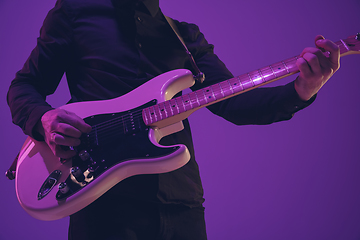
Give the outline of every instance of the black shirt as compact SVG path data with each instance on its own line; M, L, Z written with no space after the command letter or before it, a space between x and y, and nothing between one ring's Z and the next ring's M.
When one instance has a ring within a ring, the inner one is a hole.
M36 46L23 68L12 82L8 94L8 101L12 114L14 123L20 126L26 134L38 140L43 139L34 131L34 127L44 113L52 108L45 102L46 96L54 92L65 71L72 102L106 99L118 97L134 89L157 75L174 69L183 68L191 69L187 56L179 41L166 21L159 7L158 0L146 0L140 3L117 0L58 0L55 7L50 11L45 20ZM183 143L188 147L192 158L184 167L170 173L135 176L122 181L105 195L128 196L153 201L160 201L166 203L180 203L190 206L199 206L203 201L203 192L197 164L194 158L194 152L189 124L186 119L184 123L185 129L162 139L161 144ZM291 118L295 112L309 105L312 101L304 102L299 99L292 83L280 87L256 89L220 103L207 107L214 113L236 124L266 124ZM234 77L213 52L213 45L208 44L196 25L176 21L177 26L185 42L195 59L200 70L206 74L206 80L202 85L196 83L192 90Z

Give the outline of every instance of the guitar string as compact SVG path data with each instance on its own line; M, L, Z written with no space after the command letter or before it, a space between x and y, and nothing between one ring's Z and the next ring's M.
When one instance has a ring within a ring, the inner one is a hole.
M92 126L97 128L96 129L97 133L101 132L102 131L110 129L115 125L121 124L122 122L122 126L125 127L125 125L129 125L131 123L131 119L134 120L139 120L141 114L141 121L142 119L142 115L143 109L142 109L134 111L131 115L129 114L123 115L103 122ZM190 95L192 93L184 95L181 97L177 97L175 100L175 105L176 104L178 108L178 102L180 101L176 101L176 100L180 100L183 104L184 106L184 110L189 107L192 108L191 104L189 103L191 100L192 96L196 98L197 101L199 101L199 97L194 93ZM165 101L161 104L165 107L163 108L159 106L161 103L157 105L161 112L162 111L166 111L165 115L174 115L172 113L168 113L166 108L165 105ZM212 93L217 96L221 95L222 93L220 88L220 90L213 90L212 88ZM220 83L218 83L208 87L214 88L217 84L221 88ZM237 79L235 78L232 78L224 81L233 81ZM160 115L162 115L160 111L160 114L153 112L153 114ZM184 101L184 97L188 98L190 99ZM171 106L169 99L168 102Z
M96 128L88 134L89 137L93 137L93 135L100 135L105 136L112 133L112 131L119 130L125 134L128 133L125 131L129 128L132 128L131 123L137 121L136 125L142 124L138 121L143 121L142 114L144 109L140 109L133 112L132 111L132 115L128 114L117 117L92 126ZM190 93L179 97L175 98L175 103L173 104L170 103L171 100L165 101L169 103L170 107L175 105L175 108L179 108L179 102L183 103L182 108L186 111L187 108L192 108L191 104L188 102L192 100L192 96L196 98L195 101L200 102L199 97L194 93ZM164 115L155 111L151 113L158 115L161 119L171 116L174 114L170 111L169 113L166 107L165 102L163 102L157 105L160 111L165 111L165 117L160 117L159 115ZM221 90L212 90L213 94L217 95L221 94ZM184 101L184 96L190 99ZM180 110L179 113L184 112ZM230 79L226 81L233 80ZM162 107L159 105L162 104ZM153 107L156 105L152 106Z
M137 119L136 117L141 114L142 114L143 110L144 109L142 109L134 111L132 115L128 114L117 117L107 121L105 121L99 124L94 125L94 127L96 127L98 131L102 129L106 129L111 126L122 122L124 124L129 124L130 119L133 118ZM188 103L188 101L184 101L183 98L186 97L190 99L191 100L191 96L195 97L197 101L198 100L200 99L193 93L192 96L190 95L192 93L184 95L182 97L177 97L177 99L185 105L185 109L190 106L191 109L191 104ZM172 112L168 113L166 107L165 106L165 102L163 102L163 106L166 108L161 108L159 105L162 103L156 105L162 110L159 111L166 111L165 115L173 115ZM213 90L211 91L215 94L213 95L217 95L221 94L221 90ZM233 81L237 79L235 78L232 78L224 81ZM280 62L272 65L280 65L284 64ZM244 77L247 79L249 78L244 75L243 76L239 76L239 78ZM289 60L284 60L287 61L293 61L293 59L287 59ZM171 105L170 100L166 101ZM215 85L209 86L210 87L215 87L216 83ZM156 113L153 114L162 115L160 112L160 114ZM221 83L216 84L218 85ZM176 105L178 105L177 102Z
M122 115L100 123L92 125L92 127L98 130L106 129L111 126L122 122L123 123L129 123L131 122L130 119L142 119L142 110L143 109L134 111L132 115L128 114Z
M124 128L133 120L138 122L141 114L141 121L142 119L142 114L144 109L140 109L133 112L132 111L132 115L128 114L120 116L104 122L93 125L96 127L97 133L100 133L101 131L112 130L114 126L122 123L121 127ZM191 103L188 103L192 96L195 97L195 100L199 101L198 95L194 94L190 96L191 93L175 98L175 103L177 108L179 108L177 99L178 100L183 103L185 112L188 107L192 108ZM162 111L165 111L165 118L173 115L172 111L168 112L165 105L165 102L161 103L156 106ZM287 64L293 64L292 62L296 61L296 56L277 63L270 65L273 66L279 65L282 66L283 62L287 62ZM220 90L214 90L212 89L212 93L217 96L222 93L221 90L222 86L220 84L221 82L217 84L220 86ZM340 42L335 43L343 50L347 50L344 45ZM237 77L237 79L240 81L241 78L250 79L244 74ZM155 111L150 113L162 116L161 112L157 114ZM258 70L264 71L270 67L265 67ZM233 78L224 81L232 81L236 80L236 78ZM185 102L184 100L184 96L190 99ZM209 87L213 88L216 87L216 84L209 86ZM280 69L282 70L277 72L277 73L285 71L287 69ZM360 42L353 43L355 46L360 44ZM169 105L171 106L170 100L168 100ZM165 108L160 107L161 104ZM253 72L249 72L250 74ZM253 71L256 72L257 70ZM178 112L181 113L181 111Z
M130 118L135 116L135 117L140 114L142 114L143 109L141 109L133 112L132 116L128 114L117 117L107 121L105 121L99 124L93 125L96 126L98 130L102 128L105 128L110 125L114 124L118 124L119 122L123 122L126 124ZM214 90L212 91L216 94L218 94L221 92L219 91ZM179 100L182 100L179 102L184 102L183 99L180 97L176 98ZM191 99L190 92L190 94L184 95L182 97L186 96L190 98ZM236 80L233 77L232 79L224 80L227 81ZM172 113L170 113L166 112L166 115L172 115ZM199 100L197 96L195 96L196 100ZM273 65L279 64L283 64L279 62L280 63L276 63ZM169 105L171 105L170 102L170 100L168 100ZM189 106L189 104L186 104L186 107L185 108ZM165 106L165 102L163 102L163 106ZM162 108L162 109L166 111L166 108ZM290 60L291 62L291 59L287 59L289 60L284 60L286 61ZM157 104L160 109L161 109L159 105L160 104ZM155 113L158 115L160 114ZM186 103L188 102L185 101L185 102Z
M94 125L91 127L96 127L97 130L107 129L107 128L119 123L129 124L131 123L131 119L138 120L140 117L142 120L142 114L143 110L148 109L146 108L142 109L136 110L128 114L122 115L111 119ZM165 104L165 102L168 102L170 107L174 105L170 103L170 100L166 101L158 104L157 106L161 112L159 113L157 113L155 109L155 111L150 111L150 113L155 114L160 118L163 119L169 116L173 115L172 112L167 110ZM176 98L171 100L180 100L180 102L183 102L183 100L180 96ZM177 108L179 107L177 103L179 101L175 102ZM165 113L165 117L163 117L164 114L160 113L163 112ZM153 107L156 106L156 105L151 106ZM162 107L160 105L161 103ZM181 112L182 111L178 112L181 113ZM159 116L161 115L162 117Z
M131 122L134 122L139 121L135 124L139 125L143 120L142 115L144 109L140 109L135 111L130 115L131 114L126 114L103 122L92 126L94 128L95 126L96 132L95 130L91 131L88 135L97 134L103 134L107 132L105 131L113 131L114 127L115 126L120 125L120 128L132 128L132 126ZM167 116L163 117L161 117L163 119L169 116L173 115L171 111L169 113L167 109L166 110L165 102L161 102L163 103L158 104L157 105L160 111L165 111ZM158 115L164 115L160 113L160 114L155 111L151 113ZM181 101L183 100L180 96L176 98ZM163 104L163 108L158 105ZM167 101L170 105L170 100ZM176 109L178 104L176 102ZM124 129L124 134L126 134L125 130ZM152 106L153 107L156 105Z
M142 113L145 108L143 109L137 110L133 112L132 111L132 115L128 114L123 115L103 122L98 124L93 125L93 127L96 127L97 132L111 128L115 125L119 124L119 123L123 125L131 125L129 124L133 121L130 120L136 120L135 121L140 119L140 117L142 121ZM167 118L167 117L175 115L171 110L167 109L166 108L166 102L167 102L170 107L175 106L174 108L179 109L179 102L183 103L186 106L180 108L184 108L185 112L187 108L190 104L186 101L182 100L184 96L188 96L190 100L191 98L190 93L176 98L171 100L175 100L175 103L173 104L170 103L170 100L164 102L157 104L157 106L160 112L154 111L149 111L151 115L156 115L161 119ZM197 96L193 94L197 101L199 100ZM183 112L180 109L179 113ZM164 111L164 114L160 113ZM155 105L151 106L154 107ZM161 104L162 106L159 105Z
M129 123L131 118L136 118L141 116L142 119L142 111L150 107L133 111L131 115L129 114L125 114L111 119L94 125L91 127L95 127L98 129L106 128L107 126L121 122ZM163 102L156 105L159 107L160 111L167 111L166 107L165 106L165 102L171 103L170 102L170 100ZM162 104L165 107L163 108L158 105ZM165 113L168 115L172 115L171 113L167 112ZM153 113L159 115L159 114L154 111ZM151 106L154 107L155 105ZM172 105L170 104L169 104L170 106Z

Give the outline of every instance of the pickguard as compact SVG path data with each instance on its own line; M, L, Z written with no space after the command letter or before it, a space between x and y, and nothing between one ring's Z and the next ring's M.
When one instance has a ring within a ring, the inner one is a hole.
M65 181L66 190L59 190L56 195L56 199L60 201L64 200L85 187L113 166L128 161L135 161L138 159L146 160L147 159L154 159L169 155L179 149L179 146L167 147L162 147L156 146L149 140L149 132L150 128L144 124L141 114L141 110L146 107L156 104L156 99L141 106L124 112L107 114L101 114L88 117L84 119L86 123L92 126L92 131L87 134L83 134L81 138L81 145L74 147L78 155L72 159L72 166L71 173ZM40 199L46 196L40 196Z

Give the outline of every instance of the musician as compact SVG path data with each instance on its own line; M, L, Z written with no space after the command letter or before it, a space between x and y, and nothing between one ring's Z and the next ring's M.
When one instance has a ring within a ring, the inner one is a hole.
M165 19L160 9L158 0L58 0L55 6L48 14L43 24L36 46L24 66L16 75L10 86L7 98L12 114L13 122L21 127L26 134L39 141L45 141L57 157L69 158L75 155L73 150L65 150L62 146L76 146L80 144L79 136L83 133L88 133L92 128L74 113L52 108L46 101L46 97L54 92L63 74L66 73L72 102L111 99L125 94L162 73L175 69L184 68L194 70L180 42ZM203 202L203 191L194 152L188 120L183 120L185 129L162 139L160 143L166 145L182 143L188 147L192 158L184 167L169 173L133 176L122 181L89 206L70 216L69 239L127 239L178 239L197 240L206 239ZM318 91L339 67L339 48L332 42L318 35L315 39L316 47L305 48L296 63L301 72L296 80L286 85L272 88L259 88L208 107L210 111L237 125L250 124L266 124L291 119L293 115L313 102ZM208 43L196 25L175 21L176 26L200 69L207 76L204 83L197 82L191 89L196 90L233 77L226 67L213 52L213 45ZM327 58L322 52L331 52Z

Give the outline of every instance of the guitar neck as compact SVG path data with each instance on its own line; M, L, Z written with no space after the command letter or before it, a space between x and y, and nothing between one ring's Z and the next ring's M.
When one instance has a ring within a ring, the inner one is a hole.
M182 120L188 117L193 112L199 109L238 95L245 92L272 82L299 72L296 62L300 56L293 57L253 71L212 85L158 104L147 108L143 109L143 118L146 125L151 126L156 126L161 128ZM353 53L347 44L342 40L336 42L340 49L340 56L348 55ZM326 51L325 55L330 56Z

